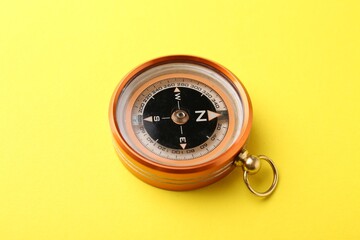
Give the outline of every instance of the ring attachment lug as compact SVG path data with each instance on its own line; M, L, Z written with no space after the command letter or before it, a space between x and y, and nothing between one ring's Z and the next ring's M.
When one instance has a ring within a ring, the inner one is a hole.
M277 185L279 177L278 171L274 163L271 159L264 155L254 156L256 155L249 155L248 150L244 149L242 149L238 156L238 157L234 162L235 166L242 167L243 171L243 178L246 185L251 192L257 196L262 197L266 197L270 195L275 189ZM260 192L254 189L251 185L248 178L248 175L256 174L260 169L261 167L261 161L265 161L269 164L272 169L273 173L273 180L271 185L266 191L262 192Z

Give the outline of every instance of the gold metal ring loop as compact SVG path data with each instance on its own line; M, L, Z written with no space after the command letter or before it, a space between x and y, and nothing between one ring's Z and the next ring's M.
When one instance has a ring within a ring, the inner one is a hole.
M275 189L277 185L279 176L278 175L278 171L274 163L271 159L266 156L262 155L258 156L259 159L268 162L271 167L273 171L273 181L271 185L267 190L263 192L259 192L253 189L250 184L248 177L248 173L250 172L244 169L243 175L244 181L246 185L251 192L257 196L261 197L265 197L270 195Z

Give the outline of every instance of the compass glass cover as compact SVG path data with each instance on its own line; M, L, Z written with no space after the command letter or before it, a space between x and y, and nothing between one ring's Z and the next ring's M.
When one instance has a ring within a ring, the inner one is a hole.
M121 135L129 147L146 159L163 165L176 166L190 166L210 161L217 157L229 149L240 134L244 119L242 100L235 86L225 77L210 67L194 63L165 63L151 67L130 79L119 96L116 107L116 122Z

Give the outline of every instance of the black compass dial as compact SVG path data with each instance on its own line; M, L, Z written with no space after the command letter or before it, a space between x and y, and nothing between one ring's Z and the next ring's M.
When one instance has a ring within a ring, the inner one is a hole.
M143 123L146 130L153 140L166 147L173 149L186 149L196 147L206 142L213 134L217 126L217 118L218 114L213 103L203 94L193 89L182 87L176 87L163 90L152 96L144 108L143 117Z
M170 78L154 81L138 92L132 108L131 122L134 133L138 140L146 149L160 157L164 157L168 159L185 160L203 156L209 153L221 144L227 132L229 125L229 117L227 107L222 97L212 87L201 82L190 78Z

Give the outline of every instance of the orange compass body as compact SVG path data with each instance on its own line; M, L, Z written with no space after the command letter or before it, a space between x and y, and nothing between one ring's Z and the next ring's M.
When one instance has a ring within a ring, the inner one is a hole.
M127 74L117 87L111 99L109 113L110 123L115 149L124 165L136 176L145 182L157 187L172 190L190 190L205 186L221 179L235 168L234 159L239 154L247 139L250 131L252 120L252 109L250 99L244 87L234 74L219 64L199 57L180 55L158 58L144 63Z

